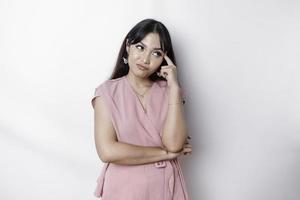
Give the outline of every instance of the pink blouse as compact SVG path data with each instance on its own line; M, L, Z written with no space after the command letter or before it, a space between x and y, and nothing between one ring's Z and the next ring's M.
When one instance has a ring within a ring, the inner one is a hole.
M96 88L91 103L94 108L94 97L102 96L106 105L110 112L110 117L116 132L118 141L141 146L158 146L163 147L162 138L162 130L167 115L168 107L168 89L166 81L158 81L154 82L150 89L146 102L146 112L144 109L126 75L119 78L105 81ZM172 160L168 160L140 165L119 165L111 163L104 163L101 173L97 180L97 186L94 193L95 197L100 197L105 200L189 200L186 185L180 164L177 158ZM186 97L181 89L182 98Z

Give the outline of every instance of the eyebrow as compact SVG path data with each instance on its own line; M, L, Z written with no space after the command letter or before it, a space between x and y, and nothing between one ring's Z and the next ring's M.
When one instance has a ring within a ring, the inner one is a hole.
M159 50L163 51L162 48L153 48L153 50ZM146 47L148 46L146 45L142 42L140 40L140 43Z

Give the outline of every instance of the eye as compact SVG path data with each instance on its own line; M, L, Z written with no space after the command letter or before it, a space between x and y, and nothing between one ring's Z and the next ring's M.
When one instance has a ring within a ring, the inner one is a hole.
M140 50L143 50L145 48L143 46L138 44L139 45L135 45L136 48Z
M159 57L162 55L160 52L155 52L153 53L157 55L154 56Z

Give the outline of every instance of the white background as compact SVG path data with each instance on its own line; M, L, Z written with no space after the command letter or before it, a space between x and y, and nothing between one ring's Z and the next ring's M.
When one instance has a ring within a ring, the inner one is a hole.
M136 23L145 18L152 18L162 21L170 31L177 59L178 75L187 95L185 107L193 151L192 156L186 156L181 159L191 200L298 200L300 196L300 66L300 2L295 0L248 0L244 1L232 0L223 1L219 0L187 1L173 0L157 1L98 1L68 0L38 1L0 0L0 173L0 199L7 200L29 199L34 200L68 200L96 199L93 194L102 164L96 153L93 131L93 111L90 102L96 86L109 77L113 69L121 43L127 33Z

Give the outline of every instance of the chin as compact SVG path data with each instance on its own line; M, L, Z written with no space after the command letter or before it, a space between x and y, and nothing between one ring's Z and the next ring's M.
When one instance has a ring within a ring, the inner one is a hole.
M138 68L137 70L132 73L137 77L142 78L143 78L147 76L148 76L148 74L139 70Z

